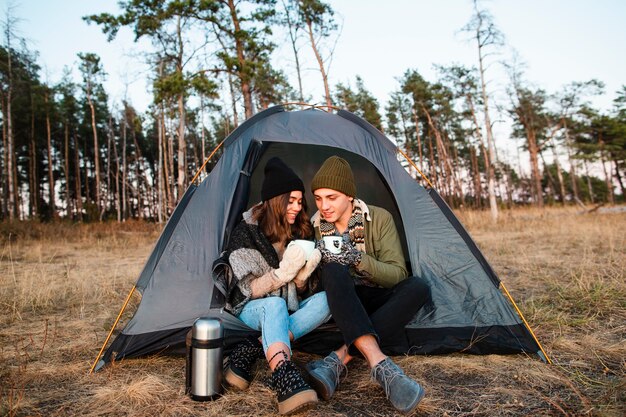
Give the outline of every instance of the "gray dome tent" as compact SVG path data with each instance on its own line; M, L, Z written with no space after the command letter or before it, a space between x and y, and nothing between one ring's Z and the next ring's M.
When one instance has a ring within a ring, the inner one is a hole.
M435 190L422 187L406 171L398 160L396 146L380 132L352 113L341 110L335 114L313 109L290 112L278 105L257 114L238 127L223 143L223 154L213 170L200 184L190 186L167 223L134 288L142 292L142 299L133 317L91 369L100 369L111 361L184 347L185 335L197 317L219 316L224 323L227 348L240 338L254 332L222 309L223 295L212 277L212 266L244 210L260 200L259 192L265 161L278 155L308 184L323 161L335 154L347 159L353 168L357 184L357 195L368 203L386 208L393 214L402 239L408 266L412 274L426 277L431 287L433 304L422 309L406 327L409 346L387 353L432 354L463 351L471 354L536 352L543 360L547 359L538 342L512 302L500 290L501 282L459 221ZM340 335L332 325L321 328L299 341L295 348L322 354L341 344ZM305 194L309 202L313 201L309 190Z

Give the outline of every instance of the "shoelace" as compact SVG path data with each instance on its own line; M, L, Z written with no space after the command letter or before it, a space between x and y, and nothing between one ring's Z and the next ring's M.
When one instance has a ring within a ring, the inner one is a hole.
M323 366L331 369L335 376L335 385L339 385L341 377L341 373L345 370L345 375L344 379L347 377L348 371L347 367L343 363L342 361L326 356L328 357L324 357L322 365Z
M386 360L376 366L372 369L371 374L373 380L381 382L378 378L378 375L380 375L385 393L386 397L389 398L389 391L391 382L398 376L402 375L402 372L392 363L390 363Z
M274 372L270 378L269 383L270 387L276 390L282 396L308 385L303 379L296 366L290 361L281 361L281 363L276 367Z
M234 350L229 359L231 364L237 367L242 368L248 369L262 356L263 352L262 347L256 346L253 342L249 341L245 341Z

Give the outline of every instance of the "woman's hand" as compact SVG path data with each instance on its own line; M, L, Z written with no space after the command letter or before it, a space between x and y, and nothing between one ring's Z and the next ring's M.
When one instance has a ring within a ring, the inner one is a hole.
M303 267L299 271L294 279L294 283L298 289L303 289L308 279L320 262L322 257L321 253L318 249L314 249L311 253L308 259Z
M279 281L283 283L287 283L294 279L296 275L306 262L304 250L299 245L290 245L285 251L282 259L279 264L279 268L274 270L274 274Z

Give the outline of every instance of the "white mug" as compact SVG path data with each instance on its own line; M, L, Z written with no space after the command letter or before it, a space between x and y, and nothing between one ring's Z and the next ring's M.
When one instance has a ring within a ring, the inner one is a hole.
M303 250L305 254L305 259L309 260L308 259L315 248L315 244L314 241L299 239L297 239L292 241L288 244L288 248L289 247L295 244L296 245L300 246Z
M328 251L334 254L338 254L341 252L342 242L343 238L340 236L324 236L323 239L325 247Z

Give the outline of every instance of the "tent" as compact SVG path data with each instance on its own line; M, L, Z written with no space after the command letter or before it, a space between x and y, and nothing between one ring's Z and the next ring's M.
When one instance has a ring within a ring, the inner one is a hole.
M433 303L421 310L405 328L410 348L388 353L435 354L461 351L474 354L526 352L539 355L542 360L549 360L512 299L467 232L444 201L432 187L424 187L411 177L398 159L398 148L378 130L354 114L341 110L334 114L316 109L288 111L283 106L276 106L256 114L236 129L222 144L223 154L210 174L200 183L189 187L167 223L120 314L119 318L135 289L142 293L141 301L134 315L100 358L109 338L105 342L91 370L100 369L111 361L184 348L185 335L198 317L217 316L224 321L226 348L252 331L236 318L221 309L224 299L212 276L212 265L227 241L242 212L260 200L259 193L265 162L274 155L280 157L308 184L323 161L331 155L340 155L352 165L357 184L357 196L369 204L384 207L392 213L401 237L409 272L426 278L430 284ZM323 354L340 345L341 339L336 327L329 324L301 339L295 347L307 351ZM311 192L305 192L311 213L315 209Z

